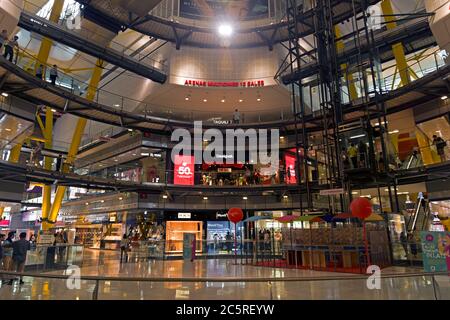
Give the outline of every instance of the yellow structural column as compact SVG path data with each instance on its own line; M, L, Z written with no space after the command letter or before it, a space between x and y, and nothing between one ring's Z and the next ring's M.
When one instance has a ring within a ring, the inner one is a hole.
M411 78L406 58L404 49L402 43L397 43L392 46L392 49L400 75L402 86L409 84L411 82ZM397 28L396 18L395 18L391 2L391 0L384 0L381 2L381 6L386 24L388 30Z
M41 63L46 66L50 53L51 49L53 45L53 41L47 37L43 37L42 39L35 66L35 72ZM42 131L45 140L44 144L45 148L52 149L53 113L50 107L46 107L46 113L45 126ZM48 217L51 206L51 185L44 185L42 195L43 195L42 206L42 217L44 221L42 228L46 231L50 226L45 222ZM49 21L56 23L59 21L64 4L64 0L55 0L52 7L49 19ZM44 168L51 171L52 163L52 158L49 157L45 157L44 164Z
M79 118L75 130L65 163L64 162L63 170L65 173L69 171L69 165L73 164L75 160L81 141L82 136L86 127L87 119L83 118ZM89 100L94 100L96 93L97 88L100 81L103 70L103 60L98 59L91 78L88 89L86 97ZM49 219L50 223L56 222L57 218L66 190L66 186L58 186L56 192L53 204L50 212Z
M349 100L352 101L357 99L358 95L356 87L354 82L353 74L349 73L348 72L348 64L344 63L340 65L342 72L345 76L345 78L348 84L349 96ZM343 52L345 48L345 46L343 40L339 40L336 42L337 52L339 53ZM343 36L338 25L336 25L335 28L335 37L339 39Z

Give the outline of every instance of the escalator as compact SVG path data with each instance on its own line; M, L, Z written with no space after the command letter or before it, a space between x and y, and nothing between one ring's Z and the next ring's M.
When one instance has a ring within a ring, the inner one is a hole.
M428 199L422 194L424 193L419 193L419 195L413 210L409 216L410 217L405 217L405 225L407 234L411 234L416 232L429 230L430 225L432 222L432 216Z

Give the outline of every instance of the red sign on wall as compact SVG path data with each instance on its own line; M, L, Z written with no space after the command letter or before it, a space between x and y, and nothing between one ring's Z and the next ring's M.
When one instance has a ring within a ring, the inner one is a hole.
M292 155L286 154L285 155L285 161L286 169L285 178L287 183L290 184L296 184L297 182L296 169L296 157Z
M175 155L174 172L174 184L179 185L194 185L194 165L195 163L194 156L187 156Z

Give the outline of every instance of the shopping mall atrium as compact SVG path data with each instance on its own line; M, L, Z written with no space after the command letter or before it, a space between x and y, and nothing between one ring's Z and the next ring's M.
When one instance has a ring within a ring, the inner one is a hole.
M450 0L67 0L0 0L0 235L0 300L341 300L450 300Z

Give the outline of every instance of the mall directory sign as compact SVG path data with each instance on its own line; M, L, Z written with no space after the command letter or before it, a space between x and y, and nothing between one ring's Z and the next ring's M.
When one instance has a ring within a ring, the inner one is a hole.
M180 0L180 16L193 19L211 18L218 16L225 16L234 19L243 20L268 17L269 10L268 9L268 0L247 0L243 1L237 0Z
M175 155L174 160L174 185L194 185L194 167L195 163L194 156Z
M425 272L445 272L450 270L450 232L433 232L423 231L420 233L421 239L422 249L423 263Z

